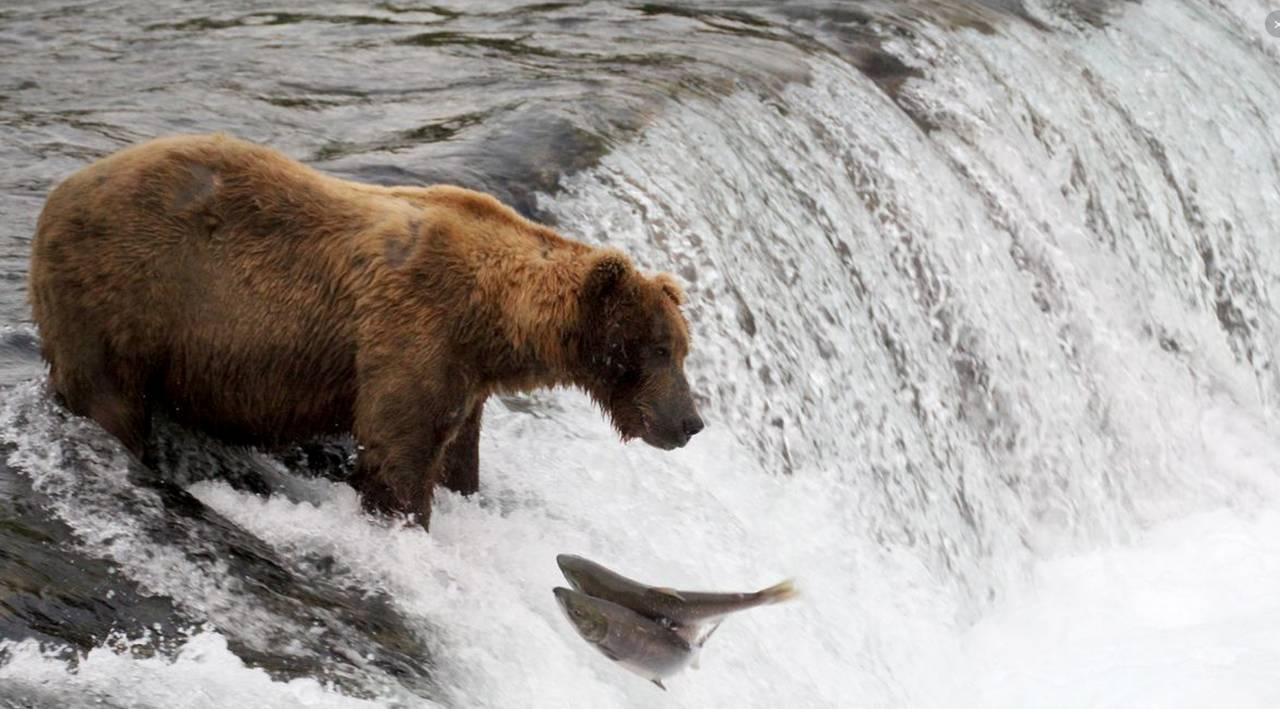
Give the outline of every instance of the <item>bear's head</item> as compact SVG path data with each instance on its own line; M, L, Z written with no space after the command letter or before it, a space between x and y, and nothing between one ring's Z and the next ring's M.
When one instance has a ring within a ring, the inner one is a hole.
M687 324L680 310L684 294L673 278L666 274L650 277L640 274L623 253L607 250L598 254L589 264L581 292L578 360L583 370L582 387L602 406L624 439L640 438L650 445L667 450L683 446L703 427L682 366L690 345Z

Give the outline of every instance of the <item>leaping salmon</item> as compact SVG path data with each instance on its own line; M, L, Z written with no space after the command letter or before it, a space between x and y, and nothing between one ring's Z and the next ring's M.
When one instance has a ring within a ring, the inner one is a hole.
M576 555L562 554L557 556L557 564L573 589L556 588L554 592L563 610L581 636L611 659L665 689L661 680L691 665L697 667L697 654L726 615L755 607L793 599L797 592L790 579L762 590L748 593L685 591L645 584L625 577L597 563Z

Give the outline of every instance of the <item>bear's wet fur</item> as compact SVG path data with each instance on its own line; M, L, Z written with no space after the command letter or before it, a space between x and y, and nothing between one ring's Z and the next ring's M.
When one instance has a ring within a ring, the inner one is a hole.
M678 286L669 275L643 276L622 252L583 245L524 218L489 195L451 186L384 187L346 181L321 173L266 147L217 134L162 138L122 150L77 172L53 190L40 216L32 252L30 296L54 393L72 412L92 418L139 457L144 457L151 413L160 409L179 422L237 444L272 445L350 432L359 446L354 483L368 509L415 514L425 527L436 483L467 494L478 488L478 440L484 400L491 394L562 385L582 388L607 412L623 439L638 437L659 448L679 447L702 427L682 367L690 343Z

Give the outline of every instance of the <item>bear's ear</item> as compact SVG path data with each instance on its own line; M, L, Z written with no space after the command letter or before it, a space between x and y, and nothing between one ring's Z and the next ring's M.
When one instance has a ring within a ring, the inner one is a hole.
M674 277L666 273L659 273L654 279L666 296L670 299L678 306L684 305L685 300L685 295L683 290Z
M583 290L584 297L593 299L606 295L615 289L630 272L632 268L631 262L625 254L615 250L606 250L592 262L585 280Z

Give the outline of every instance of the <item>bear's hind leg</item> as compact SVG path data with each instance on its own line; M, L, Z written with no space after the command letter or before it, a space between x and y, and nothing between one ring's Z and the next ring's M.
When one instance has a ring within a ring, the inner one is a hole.
M445 455L443 485L450 490L467 496L476 493L479 488L479 439L481 420L484 405L483 401L476 403L456 435L449 445Z
M113 363L100 342L91 347L81 348L77 357L55 359L50 374L54 389L66 407L74 414L91 418L118 440L141 461L145 456L150 422L142 384L143 377L117 362Z
M147 456L147 442L149 435L149 419L144 400L140 392L126 394L113 387L105 387L96 392L89 406L88 416L98 422L106 431L114 436L141 462L149 462Z

